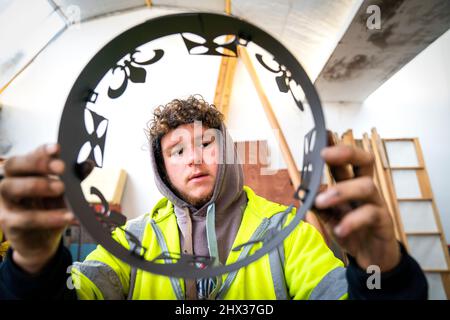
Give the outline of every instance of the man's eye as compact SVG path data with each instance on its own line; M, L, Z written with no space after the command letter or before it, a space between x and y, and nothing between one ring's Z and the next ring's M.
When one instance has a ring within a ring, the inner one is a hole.
M211 144L213 144L211 143L215 140L208 140L210 141L205 141L202 143L202 147L205 148Z
M179 148L174 150L173 150L171 154L171 156L181 156L183 152L183 148Z

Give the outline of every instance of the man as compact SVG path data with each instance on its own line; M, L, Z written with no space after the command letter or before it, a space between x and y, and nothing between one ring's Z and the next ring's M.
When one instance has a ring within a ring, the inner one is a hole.
M81 263L75 263L72 274L76 291L68 288L66 271L71 263L70 254L61 244L61 233L73 217L62 201L65 185L54 176L63 173L66 165L57 157L59 146L48 144L27 155L10 159L5 166L5 177L0 186L1 197L0 222L12 247L5 262L0 267L0 298L133 299L364 299L379 298L418 299L427 298L427 283L419 266L396 240L391 217L371 178L373 167L372 157L362 150L341 146L335 146L324 149L321 155L333 169L339 182L316 198L315 207L329 230L350 256L350 265L345 269L342 262L333 255L318 232L309 224L301 222L278 249L236 272L213 279L184 280L161 276L133 269L99 246ZM223 124L222 115L212 106L200 98L192 96L185 100L174 100L165 106L157 108L149 129L152 162L157 187L164 196L149 213L128 222L125 228L141 239L146 251L145 258L151 260L165 251L215 257L222 264L230 264L261 247L261 243L238 250L231 249L256 237L281 220L285 207L257 196L250 188L243 186L243 173L235 154L231 159L227 156L234 145ZM371 290L367 284L367 267L377 265L381 272L381 288ZM113 238L126 247L130 247L129 239L123 230L116 228ZM348 176L344 168L348 163L358 168L356 177ZM356 208L348 203L359 203ZM292 212L287 219L292 219Z

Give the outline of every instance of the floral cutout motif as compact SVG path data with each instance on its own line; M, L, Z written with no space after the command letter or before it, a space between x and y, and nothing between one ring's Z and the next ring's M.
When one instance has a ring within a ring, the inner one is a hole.
M273 73L279 74L281 71L281 74L276 77L276 82L278 87L281 92L285 93L290 92L300 110L304 112L304 107L301 101L300 95L299 91L303 92L301 88L298 84L292 77L291 71L287 70L286 66L282 65L274 58L272 59L278 64L278 69L274 69L269 66L265 63L261 54L255 54L257 59L262 66Z
M190 55L213 55L229 57L237 57L237 49L236 36L231 35L206 34L201 36L196 34L190 33L182 33L181 35L185 44Z
M127 220L126 216L114 210L110 210L109 204L103 195L100 190L93 186L91 186L90 191L91 194L96 196L99 198L102 205L102 212L96 212L96 216L97 220L103 224L103 226L107 228L112 232L117 228L123 231L127 235L129 240L131 243L130 248L130 252L135 255L143 258L148 248L143 247L138 237L133 234L127 230L124 226L126 224Z
M313 163L312 155L315 147L316 133L316 129L314 128L306 134L304 140L303 166L301 173L301 183L296 192L296 196L299 200L303 200L306 196L306 194L310 190L306 187L310 185L311 176L314 168Z
M97 167L103 167L103 159L106 136L108 125L108 120L102 116L92 111L85 107L84 116L84 122L86 131L82 133L85 135L82 137L85 142L80 149L77 160L78 165L79 164L89 159L93 161Z
M91 186L90 191L91 194L96 196L100 199L102 206L102 211L97 213L97 218L102 222L106 222L108 225L113 227L113 228L125 225L127 218L121 213L114 210L110 210L109 204L103 195L100 190L93 186Z
M121 70L124 76L123 83L116 89L112 89L110 86L108 90L108 95L111 99L115 99L120 97L125 91L128 85L128 81L135 83L145 83L147 74L147 71L143 68L138 66L148 65L152 64L158 61L162 58L164 54L164 50L158 49L154 50L154 57L149 60L141 62L136 61L135 54L141 51L135 49L130 55L129 59L125 60L122 65L118 64L112 69L112 74L114 75L116 70Z

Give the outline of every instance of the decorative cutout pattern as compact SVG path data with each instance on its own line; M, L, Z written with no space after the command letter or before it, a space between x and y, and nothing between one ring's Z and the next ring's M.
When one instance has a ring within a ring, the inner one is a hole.
M299 97L296 96L298 93L293 91L301 90L301 88L298 84L292 77L291 71L287 70L286 66L282 65L274 58L273 59L278 65L278 69L274 69L270 67L265 63L261 54L256 54L257 59L262 66L268 70L273 73L279 74L281 71L281 75L276 76L276 82L278 87L281 92L285 93L290 92L300 110L304 112L304 107Z
M91 186L90 191L91 194L96 196L100 199L102 206L102 212L98 213L97 217L98 217L101 222L105 222L109 225L114 226L112 227L122 226L126 224L127 219L125 216L118 212L110 209L108 202L100 191L100 190L93 186Z
M164 50L158 49L154 50L155 56L149 60L142 62L135 61L135 54L141 51L135 50L130 54L130 58L124 61L123 65L117 64L112 70L113 76L117 69L121 70L124 76L123 81L119 88L115 89L109 87L108 91L108 95L111 99L115 99L121 96L125 91L127 87L129 80L134 83L145 83L146 79L147 71L143 68L137 66L149 65L154 63L158 61L162 58L164 54Z
M181 35L190 55L214 55L230 57L237 57L237 51L236 36L230 35L231 39L226 42L227 35L218 35L210 34L200 35L189 33L183 33Z
M100 200L102 205L102 212L96 212L96 218L108 228L112 231L117 228L123 231L128 237L131 243L130 250L131 253L142 258L144 257L147 250L141 243L139 239L135 235L122 227L126 224L127 219L124 215L116 211L110 209L109 205L107 201L101 192L98 188L91 186L90 193L97 196ZM140 253L142 250L142 254Z
M310 184L311 176L313 172L314 168L312 156L315 147L316 133L316 129L314 128L306 134L304 140L304 144L303 165L301 175L301 183L296 193L296 197L300 200L304 201L303 200L306 196L308 191L308 187Z
M103 159L106 136L108 124L108 120L102 116L92 111L85 107L84 118L85 130L83 138L84 143L80 149L78 156L77 163L81 163L89 159L93 161L97 167L102 167L103 163Z
M88 99L87 97L87 102L92 103L96 103L98 97L98 93L94 91L90 91L89 94Z

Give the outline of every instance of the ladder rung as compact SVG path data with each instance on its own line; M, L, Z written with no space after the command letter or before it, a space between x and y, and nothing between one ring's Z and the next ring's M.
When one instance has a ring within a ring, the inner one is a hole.
M429 197L426 197L422 198L397 198L396 200L401 202L401 201L405 202L404 201L433 201L433 198Z
M450 273L450 270L448 269L426 269L422 268L422 269L424 272L437 273Z
M424 167L422 166L410 166L412 167L406 166L397 166L393 167L388 167L388 169L393 170L424 170Z
M420 236L424 235L422 236L431 235L441 235L442 233L438 231L431 232L427 231L422 232L418 231L419 232L405 232L406 235L413 235Z
M409 141L413 142L415 138L384 138L381 140L389 142L402 141Z

